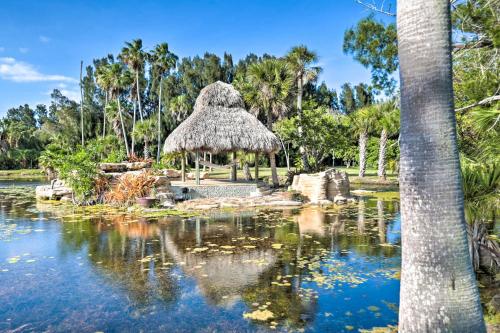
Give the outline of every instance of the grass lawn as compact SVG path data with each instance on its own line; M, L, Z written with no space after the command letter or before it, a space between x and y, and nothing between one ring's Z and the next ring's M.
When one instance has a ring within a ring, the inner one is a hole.
M347 168L343 167L336 167L338 170L347 172L349 176L350 181L354 183L363 183L372 184L381 183L377 177L377 169L367 169L364 178L358 178L359 169L356 167ZM214 169L210 174L210 178L219 179L228 179L230 171L229 169ZM271 169L267 167L259 167L259 177L271 177ZM393 174L388 174L386 181L382 183L387 184L397 184L397 175ZM283 167L278 169L278 175L284 177L287 173L287 169ZM243 180L243 171L238 169L238 178ZM252 166L250 169L252 176L254 176L254 169ZM194 168L190 171L194 172Z
M0 179L25 179L44 178L45 176L44 172L40 169L20 169L16 170L0 170Z
M44 178L45 175L41 169L20 169L18 170L0 170L0 179L25 179ZM362 179L358 177L358 168L356 167L347 168L343 167L336 167L338 170L347 172L352 183L371 184L377 184L381 183L378 178L376 169L366 169L366 176ZM214 169L210 174L210 178L217 179L229 179L230 169ZM271 177L271 169L268 167L259 167L259 177ZM393 174L388 174L386 182L381 182L384 184L397 184L397 176ZM287 173L286 167L280 167L277 174L281 177L285 177ZM242 170L238 170L238 178L242 179L244 178ZM250 169L252 176L254 176L254 169L252 166ZM192 168L190 172L194 172L194 168Z

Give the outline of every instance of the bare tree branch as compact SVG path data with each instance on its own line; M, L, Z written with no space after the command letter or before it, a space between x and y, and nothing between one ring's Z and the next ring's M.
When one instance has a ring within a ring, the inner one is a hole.
M496 95L484 99L480 101L470 105L456 109L455 112L462 112L470 109L477 106L480 106L492 103L492 102L500 100L500 95Z
M374 2L372 3L367 3L363 1L359 0L355 0L357 3L371 10L388 15L394 17L396 16L396 14L390 11L390 6L388 10L384 8L384 0L378 8Z
M368 3L360 0L353 0L357 3L371 10L390 16L395 17L396 13L390 11L390 5L388 10L384 8L384 4L385 0L379 5L381 6L377 6L374 0L372 0L372 3ZM459 0L450 0L450 4L455 10L455 3Z

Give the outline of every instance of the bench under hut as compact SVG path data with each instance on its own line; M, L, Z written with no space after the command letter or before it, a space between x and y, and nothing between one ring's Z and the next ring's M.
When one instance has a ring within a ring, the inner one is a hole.
M232 85L218 81L203 88L196 100L193 113L172 132L166 139L163 149L163 153L184 152L195 152L196 184L200 185L200 153L209 153L213 154L224 153L232 153L232 162L228 165L231 169L231 180L236 182L237 174L237 168L236 151L256 153L255 178L258 182L258 154L276 152L280 149L280 143L277 137L270 131L253 115L246 110L242 96ZM183 157L182 162L182 181L185 182L185 162Z

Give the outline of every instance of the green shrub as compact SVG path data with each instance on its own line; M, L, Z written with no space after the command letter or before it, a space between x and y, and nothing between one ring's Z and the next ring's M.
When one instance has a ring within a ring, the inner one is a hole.
M67 185L73 190L75 201L79 203L85 202L93 196L95 191L95 184L98 174L98 163L86 149L81 149L73 154L66 155L56 169L60 179L64 180Z
M174 152L176 153L171 153L165 154L161 157L159 165L155 166L158 168L165 169L180 169L181 167L181 163L183 156L183 154L179 152Z

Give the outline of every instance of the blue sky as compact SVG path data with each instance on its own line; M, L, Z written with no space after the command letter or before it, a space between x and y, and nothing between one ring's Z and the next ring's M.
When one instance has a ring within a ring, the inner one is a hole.
M304 44L318 53L323 71L320 79L333 88L338 88L343 82L370 82L370 72L342 52L342 43L344 31L369 14L369 10L357 4L354 0L274 1L207 0L189 1L144 0L140 1L105 1L89 0L85 1L45 0L2 0L0 7L0 117L8 108L24 104L48 103L52 89L58 88L69 97L78 99L78 82L80 59L86 64L91 63L92 59L119 52L125 41L141 38L146 49L150 49L160 42L168 42L171 50L181 57L202 54L207 51L223 56L224 51L231 53L235 62L249 53L283 55L294 45ZM388 16L379 16L380 19L389 20Z

